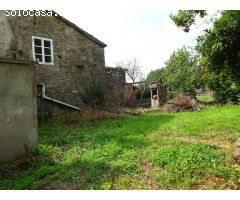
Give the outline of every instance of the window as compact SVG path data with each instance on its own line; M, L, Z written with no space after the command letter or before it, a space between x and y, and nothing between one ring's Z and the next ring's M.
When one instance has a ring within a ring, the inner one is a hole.
M39 64L52 65L53 65L53 44L52 39L43 38L34 36L32 38L32 46L33 60L38 62Z

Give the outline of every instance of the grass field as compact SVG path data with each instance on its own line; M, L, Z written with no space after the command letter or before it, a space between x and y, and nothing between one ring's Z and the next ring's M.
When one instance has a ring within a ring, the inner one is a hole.
M234 149L234 143L240 135L240 106L230 106L209 107L197 112L189 112L176 114L158 113L137 116L116 120L107 120L93 124L83 125L69 125L58 123L50 123L40 124L39 131L39 143L37 151L29 158L22 161L17 161L0 166L0 189L240 189L240 166L231 162L231 156Z
M214 101L214 97L209 95L210 96L205 96L197 95L196 97L198 101L206 103L209 103Z

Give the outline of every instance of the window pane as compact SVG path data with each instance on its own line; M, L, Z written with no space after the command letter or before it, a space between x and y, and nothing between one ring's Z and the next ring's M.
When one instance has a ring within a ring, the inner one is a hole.
M35 53L38 54L42 54L42 48L40 47L35 47Z
M49 48L44 48L44 51L45 55L51 55L51 49Z
M51 63L52 61L51 56L45 56L45 62L47 63Z
M35 37L34 41L34 45L37 46L42 46L42 42L41 39L36 39Z
M42 59L42 55L35 55L35 60L39 62L40 62L44 61Z
M51 45L50 41L44 40L44 47L51 47Z

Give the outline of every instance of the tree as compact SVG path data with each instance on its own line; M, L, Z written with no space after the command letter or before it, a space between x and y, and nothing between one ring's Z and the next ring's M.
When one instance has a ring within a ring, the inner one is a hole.
M231 101L239 101L240 99L240 38L240 11L234 11L229 10L225 11L222 11L220 18L215 21L212 28L205 31L205 33L197 38L198 43L196 48L202 55L202 64L207 68L208 72L207 77L208 75L208 84L209 88L213 90L215 99L222 102Z
M179 10L177 14L178 15L172 15L171 13L170 18L173 20L177 27L181 27L185 33L190 31L190 27L195 23L196 16L200 16L202 18L206 16L207 14L208 13L204 10Z
M211 71L215 71L217 73L226 72L236 80L240 80L240 11L236 10L227 10L221 12L221 17L213 22L213 27L209 29L205 30L205 34L199 36L197 40L198 42L196 49L200 52L207 62L206 63ZM206 16L206 11L195 11L197 10L189 11L184 11L180 10L177 15L171 15L172 19L178 27L182 27L187 33L190 29L190 27L195 21L196 14L202 17Z
M210 70L218 74L223 72L228 74L228 75L237 82L240 78L240 11L233 11L227 10L229 11L223 11L222 15L219 19L215 21L213 27L210 29L205 31L205 34L198 37L198 44L196 48L201 53L204 58L206 62L205 63Z
M138 61L135 56L133 59L126 62L127 63L121 62L117 63L116 66L121 67L127 69L126 73L128 77L129 77L133 84L137 81L136 80L141 78L142 73L141 68L143 68L139 65L139 61Z
M146 79L149 81L160 81L158 82L163 83L163 74L164 68L159 68L161 69L158 69L150 71L150 73L148 74Z
M201 65L205 68L207 80L209 87L214 91L216 99L219 101L224 101L229 100L234 101L239 100L240 92L239 79L240 81L240 11L236 10L227 10L221 12L221 16L213 21L213 25L212 28L205 30L204 34L198 37L197 42L196 50L201 54ZM181 11L181 14L179 15L180 11L176 16L172 17L177 26L185 28L190 27L191 22L192 18L196 17L194 15L189 18L185 17L183 13L188 11ZM184 17L185 21L179 19L183 19Z
M162 72L162 77L163 85L167 87L167 90L171 93L186 93L195 94L195 87L196 89L198 83L197 78L197 74L198 70L197 61L195 55L191 52L185 47L179 49L171 54L169 60L165 63L165 67Z
M141 72L140 79L141 83L142 82L139 86L139 91L141 91L141 99L143 99L143 96L148 86L147 85L146 79L144 74Z
M231 79L227 74L227 73L222 72L218 74L209 72L207 75L208 79L207 80L208 85L210 89L214 90L214 91L213 95L215 100L219 102L227 102L231 101L232 102L236 102L240 100L240 82L236 82Z
M132 95L134 94L135 82L138 80L144 82L141 84L138 85L140 86L137 94L136 95L137 96L142 99L144 95L146 88L146 84L144 83L145 79L145 77L141 69L142 69L142 67L139 63L139 62L135 56L133 59L126 62L121 61L121 62L116 63L116 67L120 67L126 69L126 73L128 77L132 82ZM140 95L138 95L139 92Z

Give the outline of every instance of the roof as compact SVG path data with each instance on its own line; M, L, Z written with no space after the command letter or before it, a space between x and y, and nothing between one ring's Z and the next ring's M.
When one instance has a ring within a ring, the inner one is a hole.
M53 12L53 16L54 16L68 25L76 30L80 33L84 35L86 37L94 42L100 46L100 47L105 48L107 45L93 36L82 29L80 28L76 25L60 15L54 11Z

